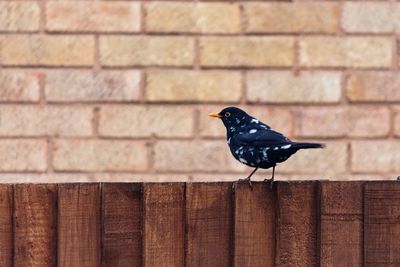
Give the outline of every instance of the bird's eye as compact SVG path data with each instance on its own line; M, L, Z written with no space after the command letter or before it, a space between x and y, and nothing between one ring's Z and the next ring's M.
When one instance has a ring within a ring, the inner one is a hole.
M225 117L230 117L231 115L231 113L230 112L226 112L225 115Z

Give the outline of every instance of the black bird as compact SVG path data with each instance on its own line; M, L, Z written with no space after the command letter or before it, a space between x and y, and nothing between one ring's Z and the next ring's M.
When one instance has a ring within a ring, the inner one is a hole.
M248 177L240 180L246 180L252 188L251 177L259 168L265 169L273 167L271 179L265 181L270 181L272 187L274 179L275 168L277 164L286 160L300 149L323 148L324 144L315 143L293 142L282 134L273 130L268 125L249 115L241 109L234 107L228 107L217 113L210 113L209 116L221 119L227 130L227 142L231 152L235 158L237 160L244 164L255 168Z

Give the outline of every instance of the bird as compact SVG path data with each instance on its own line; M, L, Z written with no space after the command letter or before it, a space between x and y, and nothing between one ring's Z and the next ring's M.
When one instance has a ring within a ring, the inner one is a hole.
M274 130L268 125L264 123L240 109L236 107L227 107L218 113L213 113L207 114L211 117L221 119L227 131L226 137L229 148L234 158L243 164L254 168L252 172L245 178L238 181L247 181L252 190L251 176L259 169L268 169L272 167L272 178L263 180L270 183L271 188L273 187L275 168L277 164L285 161L299 150L304 149L324 148L326 144L305 142L296 142L292 141L281 133Z

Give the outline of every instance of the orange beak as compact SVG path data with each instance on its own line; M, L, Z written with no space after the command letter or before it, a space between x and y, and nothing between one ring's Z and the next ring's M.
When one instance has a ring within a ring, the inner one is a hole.
M212 113L208 114L208 116L216 118L221 118L222 116L220 114L216 113Z

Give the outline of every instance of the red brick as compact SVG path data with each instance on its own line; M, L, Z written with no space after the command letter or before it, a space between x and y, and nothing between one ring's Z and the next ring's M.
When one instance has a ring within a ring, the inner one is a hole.
M386 107L372 107L359 106L357 107L323 107L299 108L296 113L296 117L295 121L296 125L295 130L295 135L303 137L381 137L387 135L390 130L390 110Z

